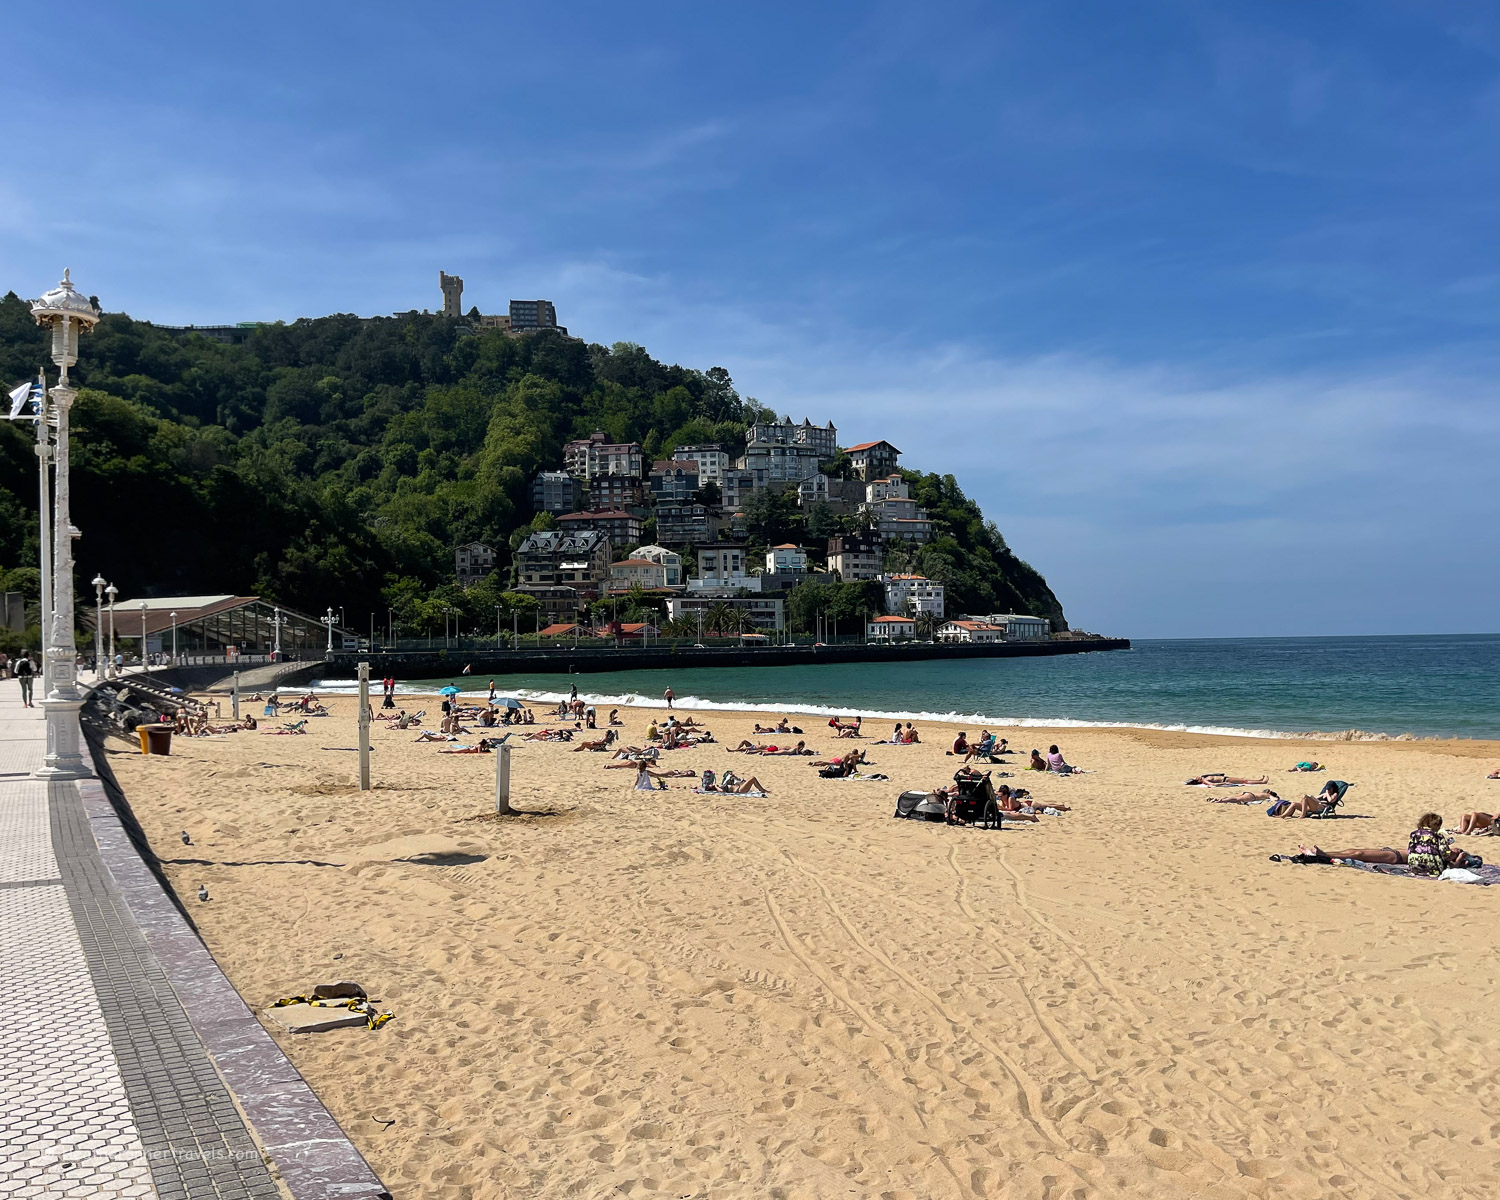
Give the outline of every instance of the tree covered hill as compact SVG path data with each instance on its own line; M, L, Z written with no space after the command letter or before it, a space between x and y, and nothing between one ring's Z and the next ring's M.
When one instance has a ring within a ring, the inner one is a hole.
M101 572L127 595L256 593L306 611L344 607L352 625L392 605L405 629L419 632L449 606L482 623L510 580L510 552L523 532L551 520L531 510L528 484L539 469L560 469L563 443L596 430L643 445L648 461L684 444L719 442L732 454L742 450L747 425L775 414L738 392L722 367L702 371L658 363L636 344L588 345L547 331L519 338L431 314L368 319L339 315L261 327L233 347L109 314L83 343L74 378L81 388L73 413L73 518L84 534L75 549L80 580ZM1016 558L951 475L908 473L914 497L931 511L939 537L902 562L947 584L953 610L1032 612L1062 625L1062 608L1038 572ZM30 424L0 421L0 566L25 584L36 561L36 461ZM46 343L26 304L12 293L0 300L0 379L14 386L46 360ZM749 513L751 537L790 539L839 529L810 529L793 496L768 496ZM466 596L452 583L455 545L482 540L501 551L495 577Z

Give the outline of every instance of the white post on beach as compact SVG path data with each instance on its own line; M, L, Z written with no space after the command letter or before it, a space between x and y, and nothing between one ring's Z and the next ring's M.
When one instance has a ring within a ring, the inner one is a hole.
M511 749L509 745L500 745L496 752L496 813L500 815L512 815L514 811L510 804L510 761Z
M237 670L233 675L232 702L232 714L234 719L238 722L240 715L239 707L240 699L240 674Z
M369 691L369 662L362 662L358 664L359 696L358 728L359 734L358 748L359 752L359 787L361 791L371 791L370 770L370 714Z

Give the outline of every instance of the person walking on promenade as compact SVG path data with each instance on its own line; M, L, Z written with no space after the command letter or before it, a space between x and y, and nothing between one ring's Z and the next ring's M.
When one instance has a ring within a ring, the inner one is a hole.
M19 682L23 706L29 708L34 707L33 698L33 688L35 673L35 667L28 654L23 652L14 663L14 672Z
M670 711L673 707L673 703L675 698L675 693L669 685L664 692L664 698Z

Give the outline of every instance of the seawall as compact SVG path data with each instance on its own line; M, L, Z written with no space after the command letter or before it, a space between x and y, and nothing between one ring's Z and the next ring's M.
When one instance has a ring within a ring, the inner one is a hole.
M1102 638L1083 641L1056 641L986 645L938 644L754 647L590 647L531 650L447 650L388 652L336 652L319 662L307 663L277 681L289 687L317 680L356 679L358 662L369 661L372 680L390 675L403 680L458 676L467 664L474 675L597 673L629 670L783 666L869 662L873 663L955 659L1040 657L1130 649L1129 639Z

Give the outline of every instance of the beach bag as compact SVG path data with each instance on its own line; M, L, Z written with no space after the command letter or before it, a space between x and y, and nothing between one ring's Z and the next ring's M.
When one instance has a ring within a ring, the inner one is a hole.
M1286 800L1278 800L1266 809L1267 817L1274 817L1278 816L1289 807L1290 802Z
M823 767L819 771L819 777L826 779L839 779L844 777L845 773L841 765L831 765Z

